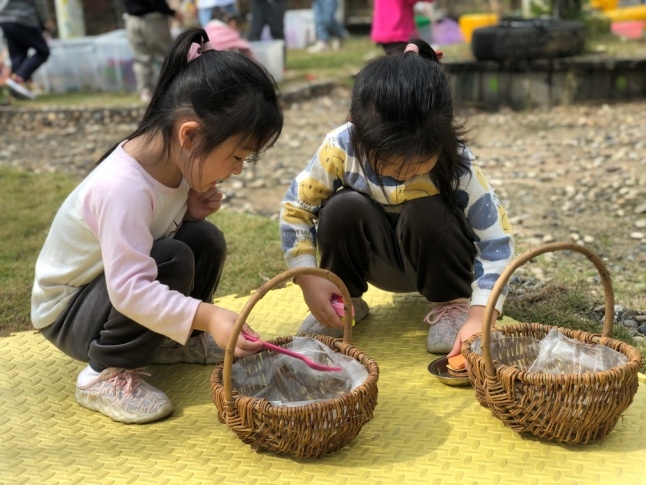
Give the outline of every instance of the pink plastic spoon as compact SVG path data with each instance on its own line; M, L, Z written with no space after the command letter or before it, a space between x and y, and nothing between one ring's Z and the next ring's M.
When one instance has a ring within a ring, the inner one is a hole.
M275 345L264 341L256 337L241 331L241 333L246 339L255 342L261 342L264 348L296 358L301 360L307 364L311 368L322 371L340 371L344 369L342 367L321 365L315 362L303 355L280 346Z

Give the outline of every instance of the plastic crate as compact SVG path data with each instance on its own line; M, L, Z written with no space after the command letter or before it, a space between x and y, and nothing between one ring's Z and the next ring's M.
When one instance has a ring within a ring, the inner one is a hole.
M48 60L33 74L32 79L41 91L57 93L94 90L97 83L95 68L95 48L91 36L76 39L54 40L49 41L50 53Z
M252 51L257 60L269 71L277 82L282 82L284 77L284 46L285 44L283 40L272 40L268 41L254 41L250 42Z
M95 65L98 89L102 91L136 91L136 80L134 72L134 57L128 41L126 33L124 29L120 29L112 32L95 37L94 44L96 50L95 59Z
M286 10L284 18L284 28L285 42L288 49L303 49L316 41L315 27L312 9L298 9L296 10Z

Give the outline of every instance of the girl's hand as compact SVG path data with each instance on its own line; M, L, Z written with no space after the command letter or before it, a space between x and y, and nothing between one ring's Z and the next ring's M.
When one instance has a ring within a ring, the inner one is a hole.
M456 340L452 349L447 356L448 358L461 353L462 349L462 343L473 335L482 331L485 306L474 306L476 305L470 307L469 313L467 319L460 329L457 335ZM493 320L497 319L498 315L498 311L494 311Z
M207 303L200 303L193 325L194 329L208 331L213 337L218 346L225 349L228 344L233 331L238 314L229 310ZM241 333L238 337L234 351L235 357L245 357L257 353L262 347L262 343L258 342L252 342L246 339ZM246 323L242 326L242 331L260 338L260 336Z
M334 328L344 328L344 323L336 313L331 303L331 299L333 295L340 295L341 293L335 284L325 278L314 275L300 275L294 280L300 286L306 303L311 312L319 323L327 327Z
M189 191L187 202L187 211L185 217L186 220L201 220L220 209L223 197L223 193L219 191L216 185L213 185L203 193L198 193L191 189Z

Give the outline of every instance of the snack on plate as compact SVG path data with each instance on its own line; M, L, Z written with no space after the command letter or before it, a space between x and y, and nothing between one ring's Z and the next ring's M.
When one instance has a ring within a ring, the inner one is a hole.
M451 376L458 377L465 377L469 374L466 368L466 360L462 354L458 354L447 359L447 368L448 372Z

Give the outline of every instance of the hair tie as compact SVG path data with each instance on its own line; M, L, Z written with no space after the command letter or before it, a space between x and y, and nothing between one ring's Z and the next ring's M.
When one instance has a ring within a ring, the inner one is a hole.
M211 43L208 41L200 44L193 42L190 47L188 52L187 59L187 63L195 59L205 52L209 50L215 50Z
M404 53L411 52L415 54L419 54L419 48L416 44L410 43L408 43L404 51Z

